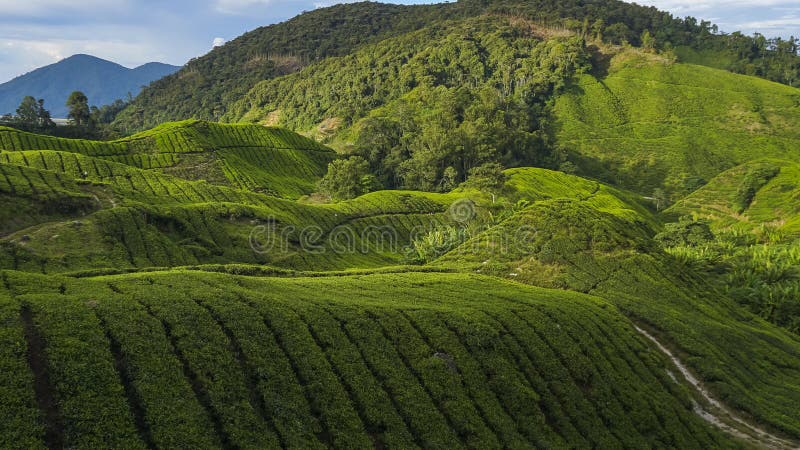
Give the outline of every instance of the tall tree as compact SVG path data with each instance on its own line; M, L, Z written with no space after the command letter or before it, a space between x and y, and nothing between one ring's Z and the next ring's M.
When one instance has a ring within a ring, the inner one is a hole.
M76 126L88 127L90 123L91 113L88 102L87 96L82 92L78 91L74 91L69 97L65 105L69 108L68 118L72 120Z
M320 191L328 195L335 200L344 200L357 197L358 196L380 188L375 177L369 174L369 163L361 157L356 156L348 159L339 159L335 160L329 164L327 173L324 178L320 181L319 186Z
M503 171L503 167L498 163L492 162L471 169L467 180L463 185L468 188L471 188L491 194L493 204L497 195L504 188L507 177Z
M25 96L16 111L16 116L19 123L24 126L32 128L38 126L39 114L39 104L35 98L31 96Z

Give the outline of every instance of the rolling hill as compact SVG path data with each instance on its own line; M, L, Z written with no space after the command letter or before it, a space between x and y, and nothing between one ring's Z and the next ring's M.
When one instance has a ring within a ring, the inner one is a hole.
M766 157L798 159L797 143L800 138L800 90L768 81L695 65L675 63L660 57L638 52L624 52L611 59L604 76L582 75L555 102L553 132L559 145L569 153L581 172L648 195L659 186L679 196L690 192L724 171L751 160Z
M690 395L668 375L669 363L641 337L618 311L599 298L526 287L475 275L415 273L290 279L248 278L177 271L76 280L4 272L0 301L4 401L0 410L3 446L25 443L29 448L58 445L81 448L103 445L137 448L176 446L262 448L491 448L616 447L737 447L734 441L706 425L692 410ZM27 373L25 356L14 350L35 342L35 371ZM35 391L48 400L44 418L36 406Z
M0 406L4 439L30 447L55 446L92 447L102 440L126 447L166 447L189 440L200 447L476 447L736 447L782 439L753 429L764 427L787 439L800 437L795 386L800 380L800 338L751 314L674 263L651 239L663 225L641 196L597 182L545 169L525 168L507 170L508 182L496 204L477 191L462 188L446 194L386 190L336 204L315 204L236 182L237 174L258 171L266 181L291 176L312 186L319 177L278 158L229 159L217 184L181 176L206 177L210 169L176 170L182 159L195 153L217 156L228 148L253 148L267 154L286 148L302 153L331 153L319 144L281 129L191 121L171 124L118 141L104 143L50 138L4 129L0 135L0 190L7 213L0 224L0 298L3 377ZM472 227L471 238L428 266L403 266L419 235L449 227ZM681 371L637 327L670 347L714 399L676 375ZM720 419L718 428L702 418L727 416L721 404L747 419ZM461 207L475 208L479 228L462 221Z
M24 96L30 96L45 100L45 107L50 111L52 116L58 118L66 118L68 113L65 103L72 91L82 91L88 96L91 105L100 106L110 104L119 99L127 99L129 95L136 96L143 88L152 82L175 72L181 68L161 63L150 63L131 69L127 68L115 63L88 55L81 54L70 57L51 65L37 69L0 85L0 114L14 114Z

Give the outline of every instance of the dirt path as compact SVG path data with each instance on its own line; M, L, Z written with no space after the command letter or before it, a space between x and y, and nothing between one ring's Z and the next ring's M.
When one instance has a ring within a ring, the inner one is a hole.
M637 331L655 344L660 351L667 356L677 368L683 377L705 401L706 407L694 401L694 412L705 420L723 431L762 448L778 450L800 450L800 443L791 441L774 435L754 424L739 417L714 397L677 357L651 334L635 325Z

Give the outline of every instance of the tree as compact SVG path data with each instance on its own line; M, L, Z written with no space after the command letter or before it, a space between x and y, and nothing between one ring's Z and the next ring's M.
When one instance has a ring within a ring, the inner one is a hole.
M51 119L50 112L44 108L44 99L37 100L31 96L25 96L16 111L16 117L15 122L24 129L35 131L43 131L56 126Z
M90 125L91 111L88 103L88 99L84 93L79 91L74 91L69 97L65 105L69 108L68 118L72 120L75 125L80 126L87 127Z
M608 42L619 45L624 45L630 42L631 31L627 25L621 22L619 22L611 25L606 28L604 34L605 34L605 38Z
M35 98L31 96L25 96L16 111L17 122L26 127L34 128L37 126L39 118L39 104Z
M690 216L682 216L678 222L666 224L663 231L653 238L665 248L681 246L689 246L696 247L712 241L716 238L710 228L708 220L696 220Z
M38 105L38 123L39 127L43 129L48 128L54 128L55 124L52 120L50 112L44 107L44 99L39 99L37 103Z
M499 163L491 162L471 169L467 180L462 186L474 189L491 194L493 204L496 200L496 195L504 188L507 177L503 172L503 168Z
M328 171L320 182L318 187L320 191L328 195L335 200L344 200L354 198L358 196L380 188L375 177L369 173L369 164L364 158L358 156L347 159L338 159L331 162L328 167Z

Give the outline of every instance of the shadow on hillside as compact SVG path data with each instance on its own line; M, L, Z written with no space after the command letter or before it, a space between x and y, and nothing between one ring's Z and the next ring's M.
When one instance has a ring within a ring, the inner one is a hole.
M591 45L586 48L591 54L592 69L590 73L594 76L599 79L605 78L608 74L612 57L613 55L603 53L597 45Z

